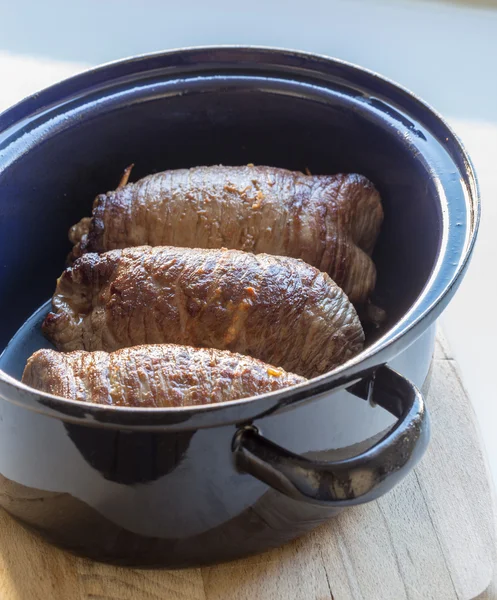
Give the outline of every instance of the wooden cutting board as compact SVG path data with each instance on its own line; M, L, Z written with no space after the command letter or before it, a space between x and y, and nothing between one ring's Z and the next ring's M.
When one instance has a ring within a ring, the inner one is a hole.
M214 567L176 571L148 571L111 567L74 557L43 542L14 521L4 511L0 511L0 600L352 600L469 600L480 596L482 600L497 600L496 589L491 588L496 550L492 492L473 410L461 382L456 365L444 341L439 337L428 385L427 401L432 416L432 440L426 455L416 469L391 492L376 502L349 510L297 541L259 556Z

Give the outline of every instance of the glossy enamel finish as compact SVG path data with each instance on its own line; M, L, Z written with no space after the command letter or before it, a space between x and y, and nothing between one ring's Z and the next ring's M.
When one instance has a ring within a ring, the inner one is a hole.
M74 552L102 561L128 565L178 567L222 561L275 547L315 527L338 512L340 508L299 501L270 487L251 475L239 472L232 449L232 442L239 428L235 425L182 431L139 431L82 425L53 418L8 401L1 401L0 409L0 505L51 541ZM324 394L310 402L252 422L264 437L293 453L318 461L340 461L364 452L396 422L393 416L378 406L373 407L361 398L343 390ZM426 376L433 346L433 329L429 330L393 362L392 366L420 385Z
M335 461L317 461L294 454L266 439L252 426L239 429L233 441L233 449L237 465L242 472L247 472L288 496L295 499L338 508L355 505L373 500L390 490L412 467L423 453L428 443L429 433L428 417L421 394L413 384L388 367L384 366L377 369L367 386L364 399L375 403L397 417L398 421L393 428L370 448L352 457ZM349 389L357 394L361 392L354 387Z
M419 386L424 382L433 346L433 323L456 290L470 257L480 216L474 173L457 139L438 116L409 93L375 75L341 62L294 52L249 48L200 48L131 59L82 74L31 97L0 116L0 310L0 350L28 317L50 297L69 247L66 230L89 212L94 195L115 187L124 166L135 162L135 178L152 171L201 164L269 164L319 173L357 171L371 178L383 196L386 218L375 256L379 275L375 301L388 311L389 321L379 333L371 333L366 351L339 369L295 388L223 405L181 409L136 409L99 407L66 401L31 390L18 382L27 355L45 343L37 330L46 305L24 326L0 359L0 505L53 541L90 557L122 564L181 566L224 560L278 545L313 527L338 510L330 497L326 507L291 497L238 468L232 444L241 428L253 424L265 439L292 454L329 465L358 456L368 458L367 448L380 441L395 419L379 406L374 408L344 388L368 378L384 362ZM412 466L426 444L426 427L419 426L418 443L410 446L408 459L394 451L395 466L382 493ZM381 447L392 448L396 438L392 430ZM415 413L405 425L418 423Z
M12 317L2 326L0 343L5 344L31 312L50 296L68 247L65 236L68 227L88 212L95 193L115 187L116 177L128 163L135 162L135 178L157 169L208 163L264 163L303 169L305 165L313 172L359 171L372 179L383 195L387 216L375 258L379 268L378 301L388 310L390 321L382 336L355 360L293 392L282 392L222 407L138 414L136 409L110 411L62 402L40 395L36 399L20 390L18 384L0 372L0 391L47 413L78 419L130 426L200 427L253 418L352 381L404 349L436 318L454 292L469 258L476 233L479 211L474 175L467 157L454 135L436 115L412 95L371 73L340 62L293 52L246 48L202 48L142 57L114 64L77 76L21 103L0 116L0 181L4 203L9 204L9 221L0 236L12 257L2 272L0 287L10 291L0 299L0 309ZM30 293L25 295L25 279L31 280ZM33 253L33 247L43 247L43 252Z

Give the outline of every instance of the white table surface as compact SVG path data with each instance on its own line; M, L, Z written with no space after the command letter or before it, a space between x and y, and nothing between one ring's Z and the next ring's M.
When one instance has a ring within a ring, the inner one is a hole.
M494 478L497 482L497 397L495 377L497 370L497 319L496 310L497 286L497 11L428 2L347 0L298 2L294 0L268 2L261 0L240 4L217 0L207 3L197 0L173 5L157 0L148 0L146 13L142 4L130 1L89 0L69 4L60 0L7 2L0 0L0 110L35 91L92 65L133 54L181 46L223 43L257 44L297 48L331 55L363 65L398 81L428 101L447 118L468 148L478 173L482 194L483 216L479 239L471 267L456 297L442 318L442 325L458 361L478 417Z

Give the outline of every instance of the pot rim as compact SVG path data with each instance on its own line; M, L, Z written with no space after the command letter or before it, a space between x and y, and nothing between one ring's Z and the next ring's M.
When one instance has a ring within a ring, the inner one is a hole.
M442 242L431 274L418 297L405 314L375 342L360 353L332 371L292 387L265 394L217 404L185 407L150 408L97 405L58 397L29 387L0 369L0 397L39 412L68 421L81 422L98 426L111 426L138 428L164 428L180 430L246 421L348 385L370 373L402 350L401 342L409 333L409 344L440 314L461 281L474 247L480 220L481 211L479 189L473 165L461 141L438 112L406 88L372 71L349 62L319 54L266 46L220 45L180 48L134 56L105 63L68 78L26 98L0 114L0 130L6 131L47 104L54 106L50 98L58 93L56 105L60 105L68 96L64 88L78 88L80 95L89 89L95 76L108 74L107 78L98 80L98 84L122 79L122 74L111 74L113 70L133 66L142 66L147 62L179 56L193 64L196 55L201 54L201 62L195 61L196 66L217 65L225 58L243 69L243 61L254 60L253 53L274 59L261 65L266 76L274 74L275 67L295 67L295 61L303 61L307 70L316 76L322 76L324 71L333 78L332 70L338 67L382 86L384 91L395 93L434 121L437 127L443 130L447 142L451 141L453 148L462 160L462 166L450 155L464 184L464 206L466 213L466 227L464 243L459 249L458 261L442 274L443 266L447 267L447 248L454 225L443 211ZM127 71L129 79L153 69L149 68ZM436 282L441 290L432 295ZM204 53L213 53L207 61ZM184 63L178 67L180 76Z

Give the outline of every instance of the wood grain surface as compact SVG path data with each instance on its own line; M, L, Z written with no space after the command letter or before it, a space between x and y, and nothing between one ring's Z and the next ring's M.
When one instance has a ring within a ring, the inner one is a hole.
M270 600L468 600L478 597L482 600L497 600L497 587L491 586L495 561L495 535L492 491L472 407L461 383L456 365L445 343L439 337L429 381L428 403L432 418L432 441L425 457L415 470L391 492L374 503L349 510L297 541L259 556L214 567L178 571L140 570L111 567L75 557L51 546L23 528L4 511L0 511L0 600Z

